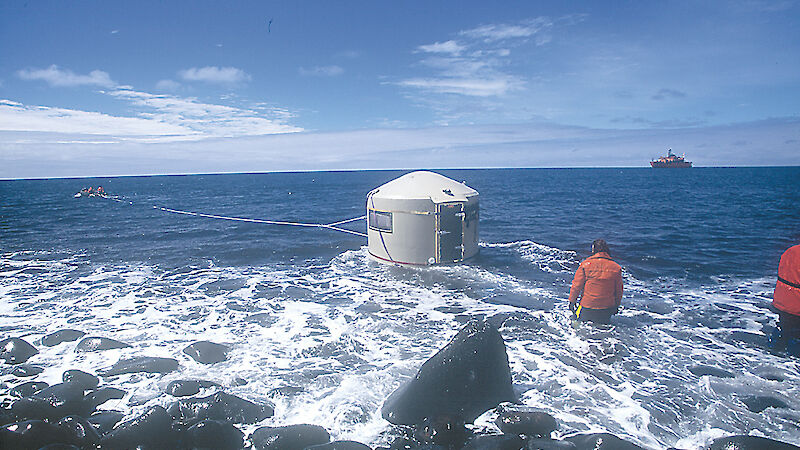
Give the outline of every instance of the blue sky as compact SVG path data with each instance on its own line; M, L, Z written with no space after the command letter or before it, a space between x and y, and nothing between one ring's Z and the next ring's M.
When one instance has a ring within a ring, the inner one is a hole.
M700 165L800 165L800 4L795 1L633 1L629 2L325 1L134 1L8 1L0 5L0 178L171 173L394 168L643 166L670 147Z

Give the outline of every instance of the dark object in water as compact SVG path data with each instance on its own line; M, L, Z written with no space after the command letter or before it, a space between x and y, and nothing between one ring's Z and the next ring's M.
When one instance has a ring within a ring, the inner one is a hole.
M186 347L183 352L191 357L196 361L205 364L211 364L223 361L227 358L227 354L229 350L227 346L207 341L198 341Z
M69 342L74 341L84 336L86 334L81 331L70 329L63 329L49 334L45 336L41 340L41 344L47 347L52 347L64 342Z
M107 350L112 349L127 348L131 347L130 345L113 339L101 337L88 337L81 340L77 345L75 349L76 352L90 352Z
M190 396L199 393L201 388L208 388L218 386L218 384L210 381L188 380L176 380L169 383L166 388L166 392L171 395L177 397L181 397Z
M95 448L100 441L100 435L91 423L79 416L66 416L58 421L56 425L69 432L71 438L70 443L80 444L81 447L90 448Z
M112 399L122 399L126 393L124 390L111 387L102 387L104 388L97 389L89 393L85 397L85 401L91 406L92 410L96 409L100 405Z
M528 439L526 450L578 450L575 444L571 442L560 440L555 440L540 438L536 438L532 439Z
M552 432L558 429L558 423L554 417L542 411L533 408L509 405L501 405L498 409L499 415L495 422L504 434L525 435L531 437L540 437L549 438Z
M255 430L249 438L255 448L259 450L302 450L310 446L328 443L330 440L330 436L326 429L318 425L302 424L296 424L287 426L273 427L262 427Z
M49 387L48 383L44 382L37 382L31 381L29 382L22 383L12 388L8 392L8 394L14 397L22 398L31 396L40 391Z
M745 435L735 435L714 440L707 450L787 450L800 449L798 446L767 438Z
M43 372L45 370L41 367L24 364L22 364L15 367L11 372L12 375L19 378L25 378L35 376Z
M94 389L99 385L99 379L94 375L78 370L67 370L62 375L62 381L66 383L72 383L83 387L85 390Z
M442 416L438 416L433 419L425 418L415 429L414 436L419 442L436 444L448 448L462 448L470 432L465 427L464 420L459 417Z
M63 443L73 443L70 433L65 429L56 425L40 420L29 420L20 422L7 424L0 427L0 442L3 448L12 449L38 449L50 444Z
M588 449L595 450L644 450L640 446L623 440L617 436L607 433L593 433L591 434L581 434L568 437L565 440L574 444L578 450Z
M207 419L249 424L258 422L273 415L275 409L271 404L259 405L232 395L223 392L219 392L208 397L183 399L169 406L169 414L177 421L185 425L192 425L202 420Z
M38 354L38 350L32 345L23 339L17 338L9 338L0 341L0 358L9 364L20 364L25 362L34 355Z
M771 407L776 408L788 408L787 404L781 400L774 397L766 396L749 396L741 399L741 400L749 410L755 413L761 413L766 409Z
M107 448L124 449L141 447L148 448L177 448L177 434L172 431L171 417L162 406L153 406L140 416L119 425L101 439L101 448Z
M226 422L211 420L204 420L189 428L186 432L186 440L190 448L206 448L218 450L237 450L243 448L244 440L244 434L232 424Z
M28 397L22 398L14 402L11 406L11 410L18 418L31 420L40 419L46 419L50 421L56 421L65 416L71 415L86 416L94 409L84 400L84 390L81 386L70 383L60 383L44 389Z
M462 447L462 450L520 450L525 446L525 442L519 435L513 434L502 434L498 435L486 435L476 436L467 441L466 445Z
M422 365L416 376L393 392L385 401L381 411L383 418L392 423L402 425L412 425L421 423L425 417L462 417L467 424L473 422L480 414L502 402L515 400L505 345L502 337L496 328L485 321L471 321L443 348Z
M111 431L117 423L121 421L124 418L125 414L119 411L108 410L97 412L88 417L88 421L95 426L99 433L103 435Z
M101 376L106 377L130 373L146 372L149 373L167 373L178 369L178 361L172 358L152 357L138 357L134 358L120 360L109 369L101 373Z
M704 365L697 365L689 367L689 371L696 376L700 377L705 375L717 377L722 378L734 378L734 375L722 369L710 366Z
M305 450L371 450L370 447L362 443L354 441L344 440L346 441L335 441L323 444L308 446Z

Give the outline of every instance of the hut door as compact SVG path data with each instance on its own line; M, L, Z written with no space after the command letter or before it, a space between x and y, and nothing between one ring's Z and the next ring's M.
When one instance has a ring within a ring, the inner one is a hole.
M438 263L460 262L463 258L463 220L464 216L463 207L463 203L445 203L437 205L438 218L437 222L438 248Z

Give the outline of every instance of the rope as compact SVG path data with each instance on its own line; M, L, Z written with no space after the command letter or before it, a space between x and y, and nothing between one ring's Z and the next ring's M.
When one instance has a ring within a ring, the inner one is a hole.
M161 207L153 205L153 208L161 211L170 213L222 220L279 225L327 229L355 235L367 238L367 234L356 231L346 229L336 226L356 221L365 219L366 215L339 221L328 224L308 223L247 218L216 215ZM102 196L100 197L123 203L127 202L113 197ZM126 203L133 205L130 201Z

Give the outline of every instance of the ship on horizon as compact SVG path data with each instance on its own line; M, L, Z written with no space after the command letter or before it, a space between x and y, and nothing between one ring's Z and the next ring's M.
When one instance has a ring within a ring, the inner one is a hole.
M651 160L650 163L651 167L656 168L692 168L692 162L685 160L684 156L678 156L672 153L670 148L667 156L662 156L655 160Z

